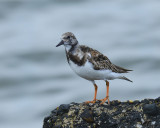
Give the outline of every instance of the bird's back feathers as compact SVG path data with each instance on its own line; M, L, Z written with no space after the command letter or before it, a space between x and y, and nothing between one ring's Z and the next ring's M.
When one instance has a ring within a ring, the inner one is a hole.
M88 53L92 56L87 58L90 60L88 61L92 63L94 69L97 70L103 70L108 69L113 71L111 72L120 73L128 73L128 71L132 71L133 70L126 69L115 65L111 63L111 61L104 55L98 51L83 45L80 46L80 47L83 52L86 53Z

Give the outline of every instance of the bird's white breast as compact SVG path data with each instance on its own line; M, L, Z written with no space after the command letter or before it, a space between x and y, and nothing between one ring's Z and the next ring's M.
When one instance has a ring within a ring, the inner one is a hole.
M84 66L79 66L77 65L71 61L70 62L70 66L75 73L79 75L79 76L88 80L109 80L114 79L119 77L120 75L119 73L115 73L110 70L94 70L92 64L87 60Z

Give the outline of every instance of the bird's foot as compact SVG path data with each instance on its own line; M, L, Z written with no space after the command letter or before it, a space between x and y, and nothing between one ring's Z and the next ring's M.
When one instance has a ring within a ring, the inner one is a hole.
M85 102L86 104L93 103L94 103L98 100L96 99L92 100L94 101L87 101Z
M99 103L102 105L103 104L106 102L107 99L108 101L109 106L110 104L109 96L108 96L103 99L101 99L99 100L103 102Z

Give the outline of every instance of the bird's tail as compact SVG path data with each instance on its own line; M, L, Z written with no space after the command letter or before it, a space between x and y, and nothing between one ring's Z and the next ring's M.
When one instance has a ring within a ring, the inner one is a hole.
M123 76L118 79L121 79L126 80L130 82L134 82L124 76Z

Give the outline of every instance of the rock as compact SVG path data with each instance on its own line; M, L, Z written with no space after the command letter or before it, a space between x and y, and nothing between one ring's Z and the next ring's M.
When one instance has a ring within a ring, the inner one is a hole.
M70 106L69 104L63 104L58 107L57 108L57 113L55 114L59 115L62 115L64 113L68 113ZM53 114L53 111L52 112Z
M137 101L133 101L129 100L125 102L121 102L117 100L112 101L111 100L110 105L104 104L106 105L100 105L100 101L93 104L75 103L73 102L69 104L63 104L58 107L52 111L50 115L45 118L44 121L43 128L117 128L117 127L121 128L125 127L134 128L152 127L159 128L160 126L160 97L156 99L145 99L141 101L135 100Z
M94 122L93 115L92 111L88 109L87 109L83 111L81 115L81 118L87 122L89 123L93 123Z
M160 97L159 97L155 99L155 102L160 102Z
M117 100L115 100L111 102L111 105L116 106L120 104L121 104L121 102Z
M154 115L158 114L158 111L155 103L151 104L148 104L144 105L143 110L144 113L150 115Z

